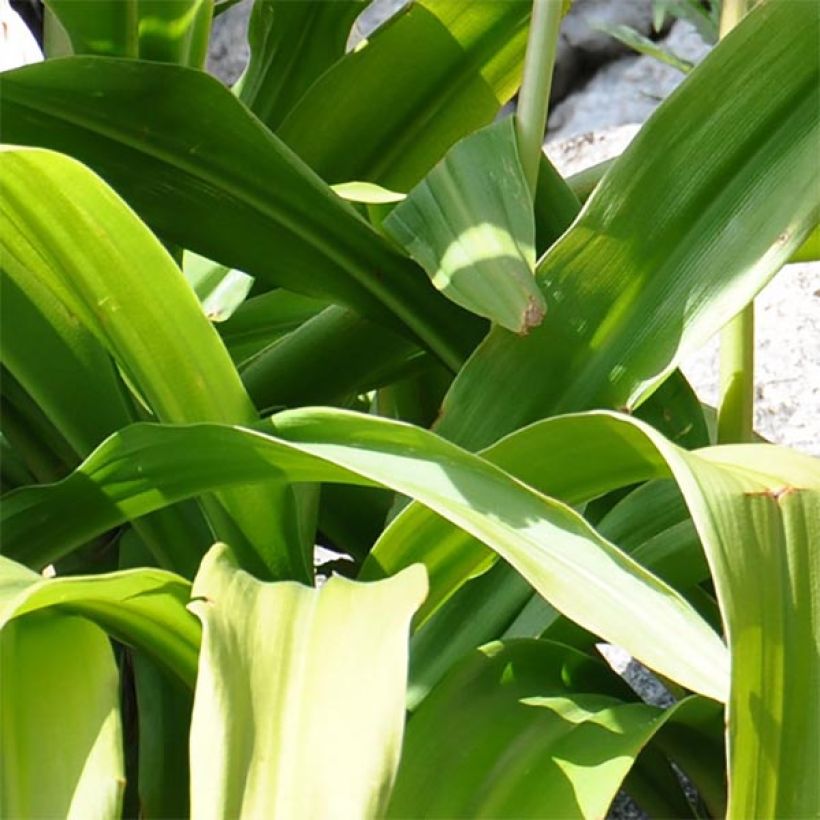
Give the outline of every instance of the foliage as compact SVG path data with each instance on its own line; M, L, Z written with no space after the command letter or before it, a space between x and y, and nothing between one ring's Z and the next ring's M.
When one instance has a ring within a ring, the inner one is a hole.
M765 443L715 443L709 416L676 366L749 302L789 259L816 256L820 141L820 9L813 3L765 3L750 13L659 109L601 180L563 180L540 151L529 157L520 122L496 116L518 91L535 49L555 35L557 16L541 31L528 1L417 0L350 53L344 43L362 3L255 0L249 70L232 92L201 70L212 18L232 1L48 0L49 24L74 53L0 75L2 140L2 555L0 559L0 815L78 817L579 817L602 816L621 787L654 816L799 817L820 812L820 658L820 469L813 458ZM620 645L660 677L675 700L671 707L646 704L600 658L600 643ZM537 134L549 77L524 82ZM313 565L316 543L340 554L329 581ZM697 792L694 805L679 783L680 770Z

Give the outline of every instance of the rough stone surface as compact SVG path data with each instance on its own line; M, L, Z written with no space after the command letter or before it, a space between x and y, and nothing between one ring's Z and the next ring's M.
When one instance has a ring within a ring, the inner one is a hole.
M598 24L627 25L646 35L652 35L652 9L650 0L576 0L562 24L558 47L553 83L553 100L560 100L585 76L589 75L599 65L628 52L627 47L597 28ZM237 80L248 60L249 52L246 39L247 24L253 0L243 0L215 20L208 64L208 69L229 84ZM353 27L348 47L352 48L407 4L408 0L375 0L366 6Z
M250 54L247 39L247 28L253 0L244 0L219 15L213 23L206 69L230 86L239 78L247 63Z
M587 133L615 126L643 122L660 103L684 78L684 73L649 56L629 56L611 62L597 71L587 84L553 107L548 126L548 139L552 141L568 139ZM708 52L709 48L691 24L677 20L661 45L681 58L697 64Z

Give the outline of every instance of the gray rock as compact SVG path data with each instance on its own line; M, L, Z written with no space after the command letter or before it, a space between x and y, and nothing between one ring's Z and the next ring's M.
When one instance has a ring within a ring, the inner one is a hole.
M616 60L601 68L584 87L553 107L549 120L547 136L551 141L568 139L587 133L625 124L643 122L659 104L685 77L680 71L647 56L631 56ZM662 44L678 56L695 63L699 62L710 49L691 24L677 20Z
M251 0L243 0L241 2L219 15L213 22L207 65L207 70L228 85L232 85L241 75L248 61L250 53L247 38L248 21L253 4Z

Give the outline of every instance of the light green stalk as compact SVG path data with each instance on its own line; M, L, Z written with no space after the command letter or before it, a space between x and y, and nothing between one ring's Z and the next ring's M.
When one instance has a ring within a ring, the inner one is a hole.
M564 6L563 0L534 0L516 119L519 153L524 172L530 190L534 198L547 116L548 105L557 46L559 28Z
M753 438L754 412L754 302L751 302L722 329L720 343L720 380L717 419L717 435L719 443L736 443L751 442ZM719 33L722 40L754 4L754 0L724 0L721 12Z

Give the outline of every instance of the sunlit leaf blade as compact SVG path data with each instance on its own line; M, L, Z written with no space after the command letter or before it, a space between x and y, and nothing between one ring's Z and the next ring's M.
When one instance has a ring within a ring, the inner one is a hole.
M339 196L348 201L376 205L383 205L402 201L406 198L406 194L389 190L374 183L353 181L344 183L338 183L331 186L332 190Z
M820 465L810 457L766 444L711 448L689 453L668 443L652 429L626 418L602 412L550 419L513 434L486 452L485 456L538 487L574 503L604 491L653 478L674 477L686 501L708 561L732 655L732 698L729 713L731 730L729 748L732 779L731 801L741 816L799 816L816 810L818 794L796 784L817 768L820 712L814 695L820 682L820 665L815 649L820 631L817 585ZM487 551L456 528L414 503L396 518L375 548L361 575L397 572L406 562L423 560L430 575L431 599L439 601L487 563ZM582 442L595 447L596 457L577 446ZM583 490L582 472L587 472L587 491ZM772 720L760 720L763 708ZM395 561L405 548L406 558Z
M576 511L520 483L495 466L419 428L366 415L330 409L306 409L280 413L256 432L216 425L172 428L136 425L111 437L81 468L60 484L16 491L5 499L2 516L4 549L9 555L44 556L55 548L67 550L94 531L104 531L123 519L224 484L270 479L271 470L280 470L292 482L334 481L381 484L420 501L436 514L498 552L560 611L610 642L621 645L654 669L716 699L725 699L727 683L726 649L717 635L675 591L630 559L592 529ZM416 547L435 575L439 603L467 577L448 577L438 554L443 544L435 542ZM493 558L485 546L467 539L468 574ZM376 576L385 551L381 549L374 558ZM455 549L456 563L464 557ZM410 564L409 554L398 552Z
M239 98L273 131L318 77L343 55L353 21L363 8L365 0L335 0L331 2L293 2L289 0L256 0L247 26L250 57L247 69L240 81Z
M312 86L276 132L327 181L334 183L361 180L374 182L404 192L418 182L458 139L491 122L503 103L512 97L519 83L531 3L525 1L476 3L470 0L426 0L414 3L337 63Z
M534 280L535 238L531 199L520 163L512 118L507 118L462 140L446 156L392 211L384 221L384 227L427 272L436 288L457 304L516 333L526 333L541 322L545 310L544 299Z
M251 424L257 414L216 331L205 317L191 288L158 240L117 195L88 169L69 157L44 150L20 148L0 151L4 190L0 211L3 218L2 267L23 292L30 279L87 328L117 361L160 420L171 422L221 421ZM310 558L299 537L288 487L274 485L234 491L207 506L212 523L220 535L233 537L243 560L257 571L284 577L310 578Z
M490 644L468 656L450 672L409 720L398 777L388 815L395 817L459 817L540 818L603 817L623 779L643 746L676 711L686 711L691 702L665 712L640 702L626 702L618 680L598 661L561 645L540 641L516 641Z
M189 686L194 685L199 642L199 629L195 619L184 609L190 597L190 583L176 575L158 569L143 568L98 575L60 577L47 579L0 555L0 625L11 619L42 610L51 610L83 616L96 624L118 640L150 655L167 671Z
M388 244L214 78L179 66L112 58L78 57L51 61L3 74L0 111L4 141L48 147L73 155L102 175L163 238L254 277L268 287L280 285L307 295L331 299L417 337L456 370L479 337L484 325L439 296L420 270Z
M635 407L688 351L695 349L753 297L788 259L818 220L820 177L817 150L820 139L820 63L817 59L820 7L815 3L768 3L759 5L689 76L674 94L662 104L600 184L575 224L537 265L550 319L522 339L496 327L461 371L446 399L439 432L473 450L487 445L504 434L544 416L598 406ZM769 70L748 75L749 61L765 63ZM685 140L681 138L681 122L688 124Z
M218 544L206 557L194 585L195 600L190 606L203 623L203 640L191 731L191 790L193 819L249 816L358 818L381 815L394 778L401 747L410 618L424 596L426 585L423 567L412 567L394 578L367 585L334 576L319 590L288 582L263 584L238 568L227 547ZM317 788L317 772L321 772L322 786Z
M718 537L704 539L732 653L732 691L728 705L729 817L811 817L820 811L820 784L814 774L820 769L820 661L817 650L820 637L820 462L784 449L743 445L703 451L704 465L693 474L702 493L703 521Z
M105 820L118 815L124 784L119 707L119 681L110 642L99 628L79 618L53 613L37 613L7 622L0 631L0 814L4 817L59 817L74 820Z

